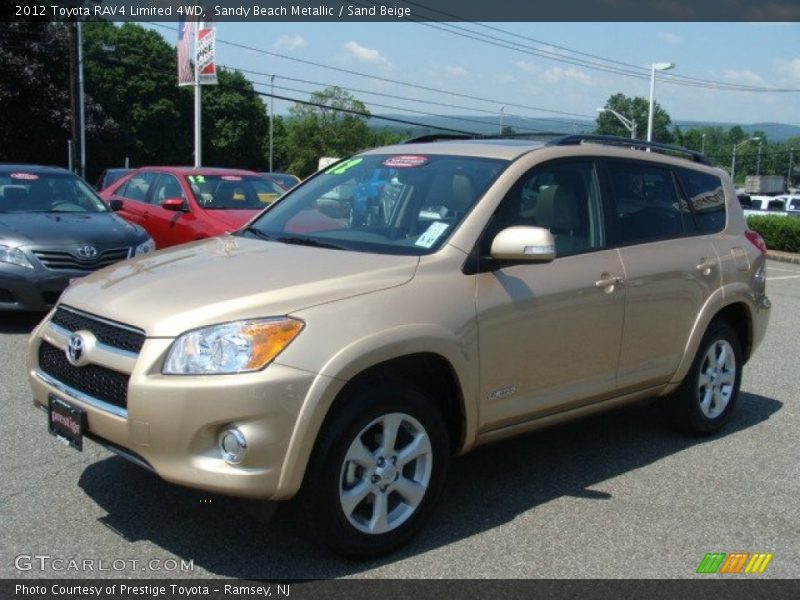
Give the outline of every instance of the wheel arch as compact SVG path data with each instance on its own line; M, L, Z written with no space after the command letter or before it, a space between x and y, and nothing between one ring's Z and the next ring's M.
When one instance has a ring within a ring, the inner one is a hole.
M477 405L472 400L477 384L477 368L470 366L463 349L440 338L425 337L414 340L396 341L388 346L374 347L373 343L362 343L358 352L345 352L356 357L351 361L333 359L311 386L296 423L282 468L276 499L290 498L300 489L321 432L338 407L350 397L352 391L361 386L378 385L390 380L405 381L432 398L443 415L447 427L452 453L463 453L473 446L477 430Z

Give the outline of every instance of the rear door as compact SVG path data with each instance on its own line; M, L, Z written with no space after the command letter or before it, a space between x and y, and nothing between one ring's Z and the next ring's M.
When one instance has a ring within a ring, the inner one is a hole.
M607 184L610 222L609 240L618 247L625 273L626 300L624 329L619 362L618 381L620 392L668 382L678 366L698 314L710 295L720 284L719 260L709 237L700 234L693 214L681 191L672 169L661 164L642 161L609 160L604 163Z
M487 256L495 233L511 225L528 225L548 228L554 234L557 257L551 262L518 264L478 273L476 284L480 358L481 430L487 431L604 399L614 393L624 314L625 287L620 284L623 272L617 249L607 248L600 194L594 163L586 159L550 162L535 167L520 179L499 206L481 242L480 255Z

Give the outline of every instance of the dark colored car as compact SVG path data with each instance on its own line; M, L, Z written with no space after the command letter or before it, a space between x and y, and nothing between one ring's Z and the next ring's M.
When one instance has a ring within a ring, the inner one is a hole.
M284 173L267 172L262 174L275 181L288 190L293 187L300 182L300 179L296 176L292 174Z
M101 197L124 218L145 228L153 238L158 249L230 232L239 228L285 192L284 188L270 179L251 171L233 169L181 167L156 167L141 167L112 185L101 193Z
M55 167L0 164L0 310L44 310L55 303L70 280L125 259L154 250L154 243L142 228L128 223L110 211L87 183L67 170Z
M95 186L96 190L101 191L108 187L116 181L133 171L135 169L129 168L111 168L109 169L105 169L101 174Z

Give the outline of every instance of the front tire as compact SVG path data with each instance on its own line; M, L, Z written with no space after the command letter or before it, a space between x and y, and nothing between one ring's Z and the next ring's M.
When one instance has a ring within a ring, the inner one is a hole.
M326 425L319 440L297 503L300 524L316 539L320 539L336 553L355 558L372 558L391 552L411 539L428 518L443 486L449 454L449 443L447 429L440 412L431 399L423 393L400 382L391 386L364 387L348 395Z
M701 343L689 372L681 385L672 396L667 399L667 411L671 421L681 431L693 434L706 435L716 432L731 418L737 398L740 385L743 360L740 340L736 332L726 321L714 321L709 327Z

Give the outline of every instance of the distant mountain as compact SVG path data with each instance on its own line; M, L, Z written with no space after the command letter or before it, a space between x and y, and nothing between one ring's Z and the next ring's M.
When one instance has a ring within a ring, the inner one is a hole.
M440 131L454 130L464 132L483 134L500 133L500 116L480 115L426 116L395 114L385 114L380 116L417 123L421 125L410 125L372 117L368 123L370 127L393 130L413 137ZM503 125L511 128L518 133L553 133L568 134L593 132L596 121L573 118L525 118L506 116L503 120ZM781 142L793 137L800 137L800 126L776 123L756 123L744 125L739 124L746 133L751 134L756 131L764 131L771 142ZM706 127L720 127L727 131L738 123L679 120L672 122L683 130Z

